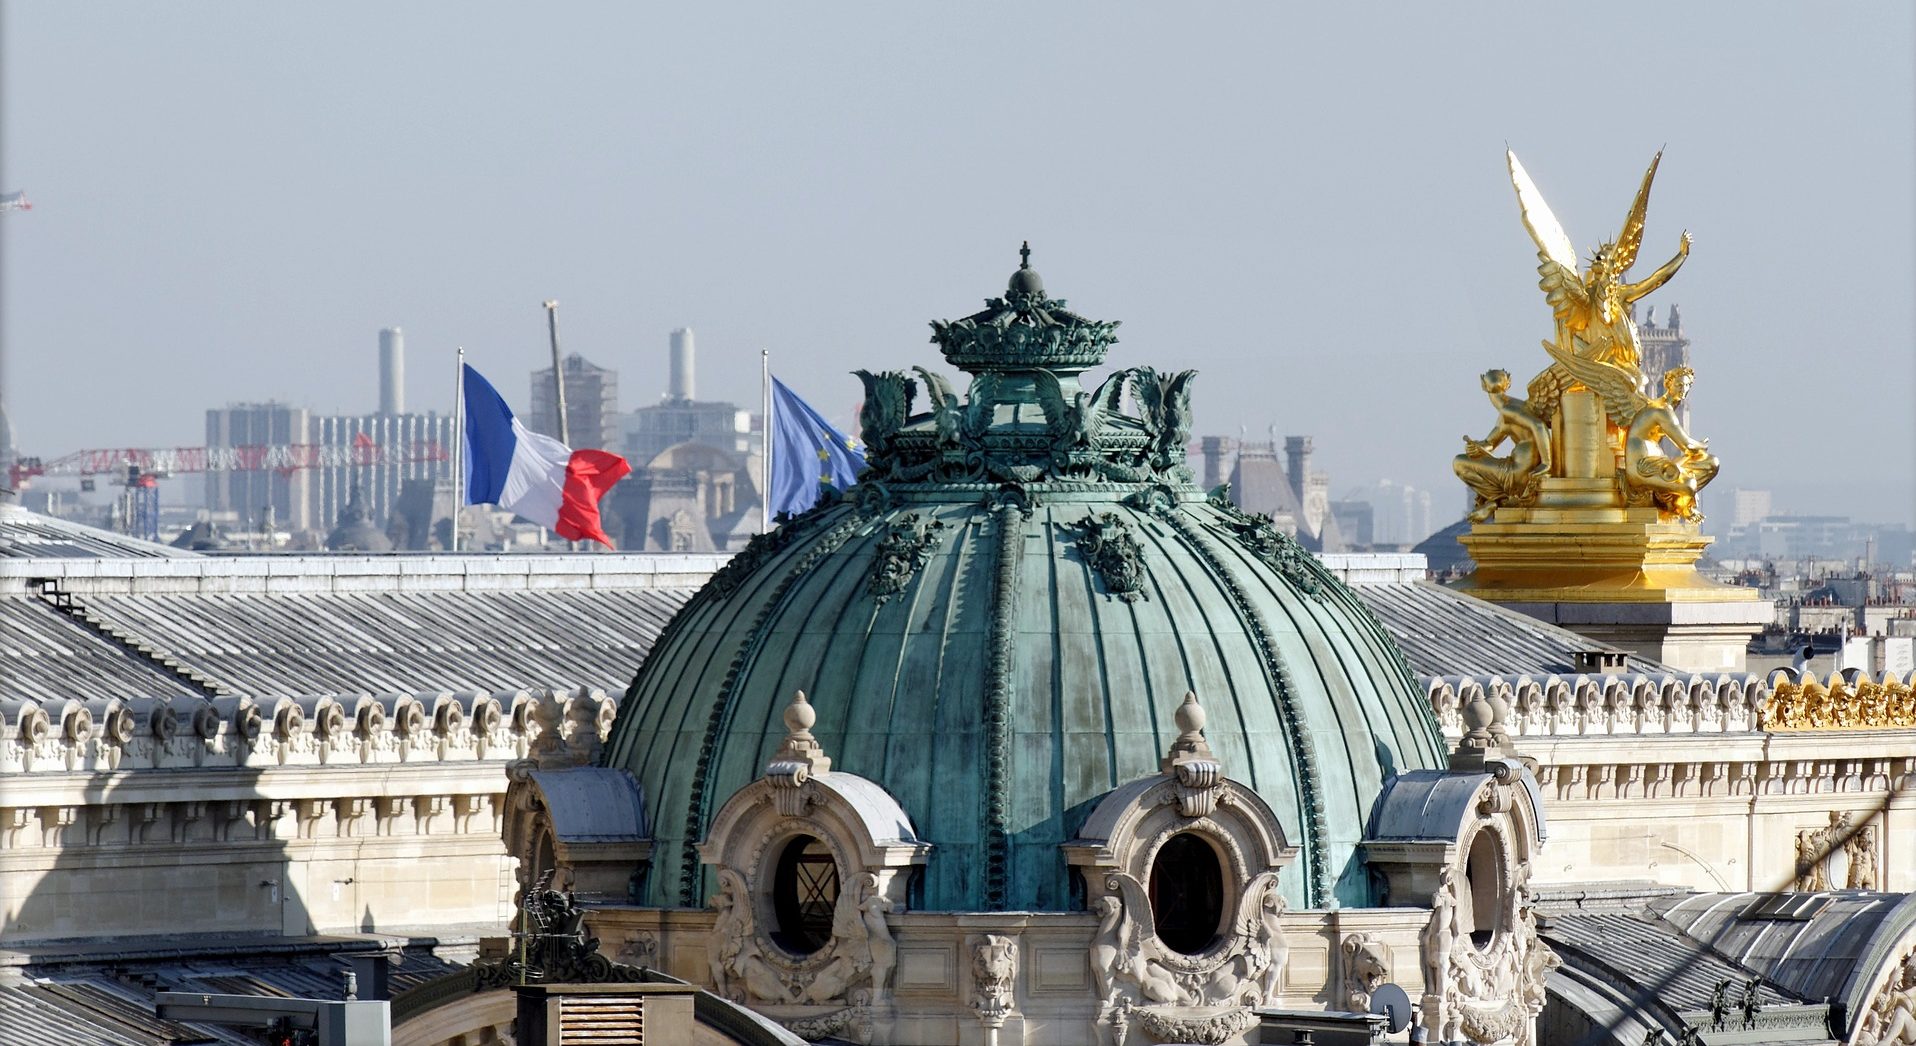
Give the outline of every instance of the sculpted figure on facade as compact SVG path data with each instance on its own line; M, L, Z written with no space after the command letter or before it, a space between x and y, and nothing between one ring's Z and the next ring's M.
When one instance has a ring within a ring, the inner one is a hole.
M1545 423L1534 414L1525 400L1508 395L1511 380L1507 371L1493 370L1482 375L1481 384L1499 415L1489 433L1481 441L1465 435L1466 452L1453 459L1453 471L1476 494L1477 504L1470 517L1476 523L1489 519L1497 507L1504 505L1520 506L1534 503L1543 478L1551 474L1550 435ZM1492 453L1507 440L1511 445L1511 453L1500 458Z
M1001 1028L1013 1007L1013 988L1017 967L1017 945L1012 937L996 934L985 934L975 940L971 951L973 990L971 1005L981 1022L989 1029Z
M1903 958L1875 998L1869 1003L1860 1020L1854 1040L1857 1046L1916 1046L1916 951Z
M1346 936L1339 946L1343 964L1344 987L1344 1008L1350 1012L1370 1012L1372 994L1391 977L1391 961L1388 946L1368 933L1354 933Z
M1848 865L1846 887L1855 890L1876 890L1878 886L1878 864L1877 825L1866 825L1858 830L1844 845Z

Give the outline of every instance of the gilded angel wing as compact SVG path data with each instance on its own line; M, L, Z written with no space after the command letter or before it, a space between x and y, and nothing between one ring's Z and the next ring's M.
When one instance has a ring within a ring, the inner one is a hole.
M1644 176L1639 190L1617 240L1616 249L1616 271L1620 274L1627 271L1635 262L1641 245L1647 214L1647 207L1653 180L1662 156L1660 149L1654 157Z
M1513 151L1507 150L1509 172L1517 194L1525 226L1543 254L1550 260L1574 273L1578 271L1578 262L1573 244Z
M1569 323L1579 312L1587 316L1589 309L1588 294L1579 275L1578 264L1573 245L1514 152L1507 149L1507 159L1511 178L1517 194L1524 225L1539 249L1539 284L1559 323Z
M1549 341L1544 341L1544 348L1558 364L1574 378L1598 394L1610 419L1617 424L1625 425L1649 403L1638 388L1635 376L1629 371L1609 363L1583 358L1561 349Z

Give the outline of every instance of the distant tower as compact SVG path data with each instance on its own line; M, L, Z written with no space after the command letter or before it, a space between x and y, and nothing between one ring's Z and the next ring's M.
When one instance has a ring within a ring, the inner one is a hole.
M1301 505L1305 499L1313 441L1311 436L1287 436L1285 440L1285 446L1287 477L1294 494Z
M1204 485L1206 490L1212 490L1225 482L1228 475L1226 467L1226 459L1233 447L1233 442L1229 437L1219 436L1205 436L1200 439L1200 448L1204 461Z
M1662 376L1666 371L1691 364L1690 341L1682 330L1680 312L1677 306L1672 304L1662 325L1657 324L1652 306L1639 330L1643 354L1642 371L1648 383L1650 396L1664 395ZM1687 401L1678 410L1679 421L1687 427L1690 423L1690 407Z
M694 331L689 328L679 328L670 333L670 373L669 396L674 401L692 401L695 397L695 352Z
M380 380L379 414L388 416L404 413L404 388L403 332L399 327L383 328L379 333L379 358Z

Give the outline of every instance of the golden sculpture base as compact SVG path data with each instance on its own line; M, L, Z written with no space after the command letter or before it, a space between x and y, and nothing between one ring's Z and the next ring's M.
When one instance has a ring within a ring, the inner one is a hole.
M1527 508L1502 507L1459 539L1476 563L1476 570L1457 586L1479 597L1501 603L1522 602L1661 603L1758 601L1757 590L1720 584L1699 574L1694 566L1712 540L1693 523L1663 520L1656 508L1619 506L1613 479L1552 478L1545 480L1538 504Z

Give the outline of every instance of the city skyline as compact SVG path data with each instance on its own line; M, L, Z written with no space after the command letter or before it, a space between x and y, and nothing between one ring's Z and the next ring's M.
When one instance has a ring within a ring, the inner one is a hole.
M1579 26L1610 38L1614 80L1595 87L1631 104L1584 106L1572 77L1559 92L1509 92L1509 78L1536 72L1563 20L1511 26L1475 13L1405 13L1419 31L1371 39L1357 14L1264 11L1228 40L1213 21L1131 9L1094 18L1032 12L1008 40L984 22L759 11L769 31L741 42L700 12L561 11L531 41L497 8L451 25L438 10L382 12L380 21L301 15L7 8L3 189L29 189L36 210L5 215L4 397L22 452L50 457L88 446L193 444L207 407L276 398L327 413L373 410L377 329L406 328L408 406L448 410L454 346L486 372L529 373L545 361L542 299L561 300L564 349L628 375L627 409L665 390L668 331L699 329L708 398L756 403L759 347L826 412L845 417L859 394L850 369L896 358L937 365L922 323L969 313L1028 238L1050 289L1090 315L1121 320L1128 348L1198 370L1196 432L1313 433L1339 488L1388 477L1431 491L1441 517L1463 498L1446 467L1461 434L1484 424L1455 374L1534 367L1550 322L1501 162L1506 141L1524 157L1583 253L1616 230L1615 202L1667 142L1644 252L1663 257L1687 227L1696 253L1655 305L1681 304L1698 363L1694 427L1732 462L1719 486L1775 490L1779 509L1910 522L1916 447L1902 399L1910 387L1911 181L1911 12L1889 6L1723 18L1724 8L1656 10L1661 33ZM112 76L81 76L54 56L89 52ZM1841 414L1841 437L1805 439L1805 427ZM1021 113L1018 99L1042 86L1048 112ZM817 63L830 46L853 47L857 61ZM296 55L272 46L288 32L303 39Z

